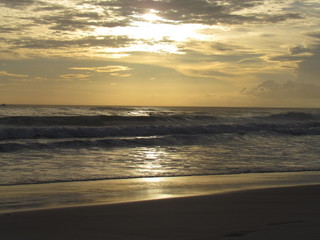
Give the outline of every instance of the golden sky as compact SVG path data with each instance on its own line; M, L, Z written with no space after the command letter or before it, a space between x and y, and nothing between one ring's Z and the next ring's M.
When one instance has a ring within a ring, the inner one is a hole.
M209 0L0 0L0 103L25 104L123 105L228 106L309 107L320 107L320 0L227 0L223 1Z

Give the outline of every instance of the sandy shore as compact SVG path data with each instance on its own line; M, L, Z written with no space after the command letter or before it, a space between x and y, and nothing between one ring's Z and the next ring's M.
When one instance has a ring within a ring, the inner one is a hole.
M47 239L62 240L133 239L223 239L270 239L274 240L319 239L320 233L320 187L319 185L241 191L204 196L166 199L97 206L44 210L4 214L0 214L0 239L11 240L23 239L28 240Z

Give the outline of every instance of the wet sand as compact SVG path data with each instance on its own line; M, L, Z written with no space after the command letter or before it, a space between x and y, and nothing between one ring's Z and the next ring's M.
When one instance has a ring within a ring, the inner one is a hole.
M239 191L202 196L164 199L105 205L42 210L0 214L0 239L13 240L23 239L28 240L44 239L49 240L94 240L109 239L113 240L124 239L132 240L139 239L216 239L258 239L287 240L306 239L311 240L320 238L320 185L288 187Z

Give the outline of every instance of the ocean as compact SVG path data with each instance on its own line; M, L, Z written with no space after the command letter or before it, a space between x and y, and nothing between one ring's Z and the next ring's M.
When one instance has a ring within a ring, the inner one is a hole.
M7 105L0 107L0 194L0 210L26 208L25 198L13 196L11 192L23 191L30 188L37 189L42 188L46 189L59 183L86 186L92 182L106 182L110 184L127 180L134 185L141 179L148 179L149 184L157 179L164 178L203 176L232 176L244 174L290 172L288 173L312 172L317 175L320 170L320 109L270 108L216 108L194 107L124 107L102 106L51 106ZM45 206L45 200L39 200L35 203L28 202L28 206ZM75 198L62 201L73 203ZM78 197L79 204L85 203Z

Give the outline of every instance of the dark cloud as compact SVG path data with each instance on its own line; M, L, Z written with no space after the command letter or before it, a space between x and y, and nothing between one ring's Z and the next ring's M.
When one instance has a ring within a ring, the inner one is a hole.
M315 50L312 47L296 46L294 47L289 48L289 53L284 55L280 55L268 58L270 59L268 60L274 61L278 61L282 62L289 61L298 61L300 62L310 58L310 55L313 55Z
M271 57L270 56L269 60L274 61L285 62L300 61L304 60L307 56L301 55L293 55L290 54L286 55L282 55Z
M34 9L34 11L50 11L50 12L54 11L63 10L65 9L65 6L56 4L49 4L45 3L47 4L42 4Z
M276 101L287 99L287 100L294 99L320 99L320 84L314 83L304 83L297 81L289 81L282 83L278 83L272 80L268 80L261 83L255 87L251 89L243 89L241 93L248 95L252 95L260 97L272 99Z
M89 0L84 0L78 4L85 4L100 7L105 10L101 12L91 11L83 11L70 8L70 6L38 0L0 0L0 4L12 8L20 8L29 6L33 6L33 11L46 13L50 10L50 13L35 17L31 15L29 16L20 17L20 20L28 20L33 22L29 26L47 26L50 29L60 33L80 30L85 31L90 31L97 27L111 27L128 26L132 24L134 20L137 20L137 15L148 12L151 8L159 11L158 15L162 16L165 19L179 23L198 23L210 25L221 24L267 23L274 23L284 21L288 19L295 19L301 17L296 13L285 13L276 15L268 14L245 15L235 14L234 11L255 7L264 4L264 0L225 0L222 5L220 1L200 0ZM1 33L9 33L14 31L12 27L0 28ZM24 44L27 45L39 45L40 39L34 44ZM318 35L310 34L313 37ZM26 30L28 26L24 26ZM219 49L223 51L223 47Z
M34 0L0 0L0 5L4 5L5 7L12 8L21 8L33 5L34 4L40 1Z
M256 16L258 22L262 21L260 22L271 23L276 23L281 22L292 19L301 19L303 18L300 14L296 13L285 13L283 14L271 14L269 15L265 14L258 16Z
M0 33L11 33L17 31L17 28L9 27L0 27ZM2 39L0 39L0 40L4 40Z
M12 48L18 48L41 49L52 49L65 48L76 47L80 48L89 47L108 47L112 48L123 47L133 42L133 40L125 36L120 36L116 37L112 36L107 36L103 38L87 37L79 39L71 40L44 40L28 38L18 40L14 40L10 43L15 47Z
M298 64L297 75L298 80L302 82L315 82L320 84L320 69L319 65L320 61L320 45L316 45L318 46L315 46L312 52L312 55L307 57L303 61ZM320 90L318 94L320 95Z
M319 65L320 59L320 32L310 32L305 35L315 39L310 45L306 47L302 46L296 46L289 49L289 53L285 55L281 55L270 58L269 60L276 61L298 61L296 72L297 76L297 81L307 83L305 82L314 83L320 83L320 69Z
M273 34L260 34L261 37L266 38L271 38L277 35Z
M259 23L274 23L288 20L289 19L298 19L302 17L296 13L270 14L260 14L242 15L233 13L236 11L258 6L263 4L264 0L240 0L242 1L228 0L222 2L225 4L221 4L217 1L199 0L164 0L160 1L152 0L117 0L109 1L96 1L96 5L103 7L108 11L113 11L120 16L131 16L144 13L150 9L159 10L159 15L168 20L175 21L181 23L198 23L210 25L222 23L227 24ZM87 1L88 3L92 3L92 1Z
M210 69L187 69L183 71L186 73L192 75L207 77L231 77L235 76L235 75L231 73L221 72L223 71L218 71Z
M293 47L289 49L289 50L291 54L295 54L308 53L312 51L311 49L301 46L295 46L297 47Z
M35 18L31 19L33 20L35 24L41 24L50 26L49 28L53 30L66 31L74 31L78 29L84 30L88 30L91 26L95 24L96 22L91 19L97 19L98 15L97 13L91 13L83 14L80 16L75 12L63 11L63 12L56 15L50 15L40 18Z
M320 32L310 32L305 34L307 35L305 36L308 36L312 38L319 39L320 41Z
M33 11L46 13L50 11L50 13L35 17L31 15L20 18L22 20L31 20L35 26L39 26L44 25L51 29L59 32L80 30L89 31L97 27L111 27L128 26L138 19L137 15L146 13L151 9L158 10L158 15L169 21L173 21L176 23L197 23L210 25L221 24L267 23L274 23L284 21L288 19L296 19L302 17L296 13L285 12L282 14L255 14L247 15L235 14L234 11L241 10L261 5L265 2L261 0L252 1L254 0L226 0L222 6L219 1L199 0L89 0L85 0L78 4L87 4L89 6L102 8L103 12L90 11L86 11L79 9L74 9L67 5L53 3L36 0L0 0L0 4L13 8L20 8L29 6L33 6Z
M215 42L210 45L211 48L218 51L227 52L236 50L241 49L243 50L243 47L233 45L229 44L222 43L218 42Z
M319 66L320 58L320 44L314 45L307 48L300 46L295 47L290 49L291 55L286 56L292 58L287 58L284 56L282 56L277 59L283 61L295 59L300 59L300 61L297 65L295 72L296 76L294 80L283 82L272 80L263 81L263 82L252 88L243 90L242 93L268 99L272 99L276 102L286 101L288 102L301 99L309 99L309 105L315 105L315 101L314 103L313 100L320 101L320 70ZM309 55L299 56L299 54L303 54L305 53L310 53ZM298 104L296 101L294 104Z
M99 13L91 11L89 12L83 12L58 6L47 6L45 7L37 8L38 10L41 9L44 11L48 11L51 7L52 8L58 11L42 17L30 17L25 19L31 20L37 25L47 25L50 29L60 31L90 30L93 27L109 27L126 26L129 24L129 20L125 19L121 20L116 19L106 14Z
M209 47L206 53L190 49L187 44L184 49L180 49L183 54L176 56L176 59L182 62L189 63L194 63L201 62L205 64L208 64L216 62L225 63L249 63L245 61L250 59L251 64L252 63L262 62L261 57L265 55L259 54L246 51L246 49L239 46L228 44L217 43L213 43L207 47ZM197 42L193 42L189 44L193 44L196 46ZM199 48L201 49L201 47L207 49L201 45Z

